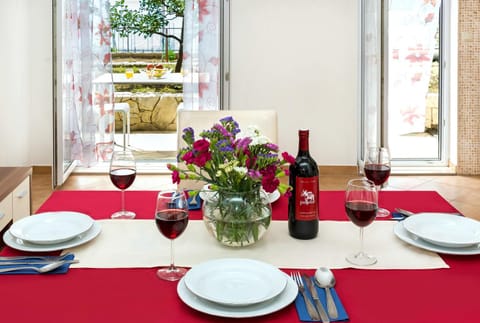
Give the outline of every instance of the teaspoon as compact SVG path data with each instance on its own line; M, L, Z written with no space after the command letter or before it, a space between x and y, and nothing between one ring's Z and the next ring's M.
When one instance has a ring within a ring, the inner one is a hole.
M327 306L328 315L333 319L338 318L338 312L335 303L331 294L330 288L334 286L336 282L335 278L333 274L329 269L324 267L321 267L315 271L315 282L319 287L324 288L326 292Z

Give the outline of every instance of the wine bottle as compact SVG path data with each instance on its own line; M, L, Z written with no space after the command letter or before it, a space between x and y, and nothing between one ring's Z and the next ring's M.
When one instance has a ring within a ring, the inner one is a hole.
M292 193L289 199L288 212L288 222L289 234L293 237L299 239L311 239L316 237L318 232L318 209L319 173L317 165L315 161L311 156L309 150L309 130L299 130L299 146L298 153L296 157L295 163L290 165L289 185L293 188Z

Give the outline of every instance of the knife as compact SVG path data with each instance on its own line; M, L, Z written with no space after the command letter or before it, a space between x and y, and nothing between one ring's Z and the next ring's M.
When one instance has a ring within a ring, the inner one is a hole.
M311 280L314 278L311 278L304 274L302 274L303 277L315 303L315 305L320 315L322 322L326 323L330 323L330 320L327 314L323 305L320 300L315 285L314 287L314 282Z

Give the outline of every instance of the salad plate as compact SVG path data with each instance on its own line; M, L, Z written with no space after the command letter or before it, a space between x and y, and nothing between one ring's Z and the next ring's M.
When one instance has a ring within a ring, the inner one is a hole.
M190 307L200 312L220 317L235 318L245 318L261 316L276 312L286 307L294 301L298 292L298 288L295 282L286 274L282 273L284 276L286 281L286 285L284 289L280 294L273 298L264 302L254 304L245 306L230 306L209 301L198 296L191 292L187 287L185 283L186 277L183 277L179 282L177 286L177 293L183 302Z
M455 248L440 246L441 245L432 244L418 237L406 230L403 223L405 221L400 221L395 224L394 229L394 233L398 238L411 245L419 248L438 253L456 255L476 255L480 254L480 246L476 245L460 248L455 247Z
M419 213L405 219L403 222L405 229L416 236L421 238L427 242L445 247L454 248L461 248L480 244L480 222L473 219L462 216L454 215L446 213Z
M23 251L34 252L42 252L57 251L78 246L86 243L90 241L99 235L101 231L101 224L95 221L90 229L83 233L66 241L52 244L48 244L44 245L40 244L36 244L25 241L16 237L11 234L10 229L4 233L3 238L5 244L12 248Z
M36 214L26 217L14 222L9 229L11 235L19 239L32 243L46 245L60 243L71 239L87 231L92 227L94 220L89 216L83 213L66 211L48 212Z
M220 304L230 306L245 306L266 301L275 297L281 293L285 288L287 281L284 274L277 268L269 264L251 259L237 258L227 258L208 261L192 267L185 276L185 284L189 291L198 296L206 300Z

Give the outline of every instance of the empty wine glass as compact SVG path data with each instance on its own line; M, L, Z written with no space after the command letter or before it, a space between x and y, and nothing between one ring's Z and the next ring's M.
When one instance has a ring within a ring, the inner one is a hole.
M187 268L176 267L174 263L174 256L173 241L184 232L188 223L188 205L187 198L184 192L176 190L168 190L159 192L157 199L155 215L155 221L158 229L166 238L170 239L170 249L171 258L169 266L158 269L157 274L158 277L165 280L174 281L181 279L187 271Z
M389 150L384 147L380 147L369 147L366 152L364 168L365 176L370 180L374 182L377 187L378 191L380 191L382 186L388 179L390 175L391 169L390 157ZM390 213L387 209L379 208L377 212L377 217L387 217Z
M360 251L356 253L347 256L346 260L352 264L362 266L366 266L374 264L378 261L376 258L365 253L363 243L364 227L372 223L375 218L378 207L378 192L375 186L375 183L367 179L364 178L360 179L353 179L348 182L345 199L345 208L347 215L352 222L360 228Z
M136 164L135 159L131 151L115 151L112 156L109 172L111 181L115 186L121 190L121 210L114 213L111 216L112 219L130 219L135 218L136 214L131 211L127 211L125 208L125 190L134 182L136 175Z

